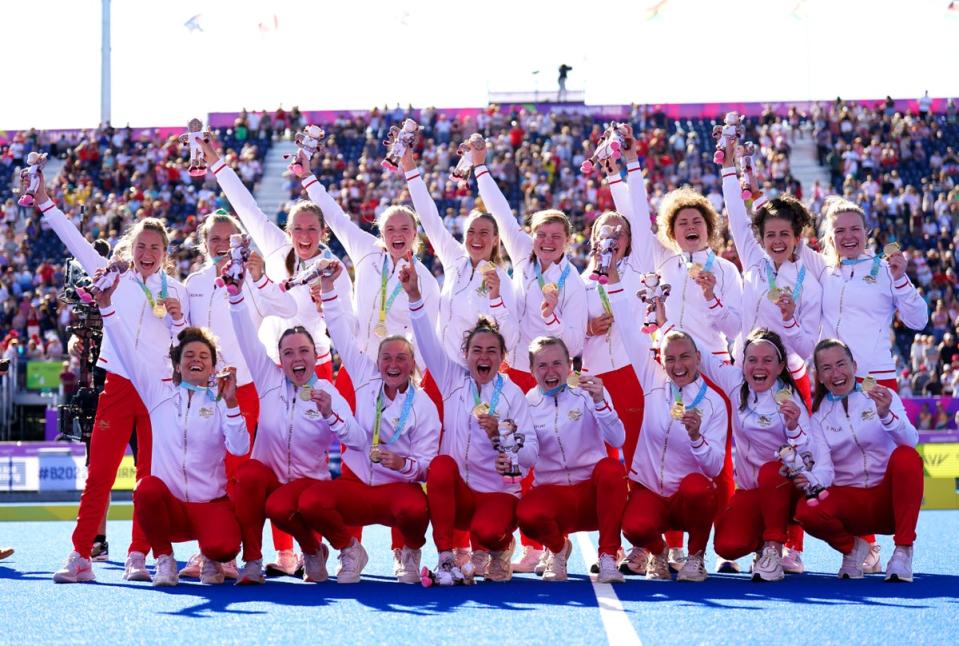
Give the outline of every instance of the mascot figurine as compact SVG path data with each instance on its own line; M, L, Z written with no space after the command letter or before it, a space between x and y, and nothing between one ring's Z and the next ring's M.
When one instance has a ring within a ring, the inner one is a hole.
M806 480L808 484L802 488L808 505L815 508L821 500L825 500L829 494L825 487L823 487L812 471L813 463L811 451L801 451L800 448L787 443L782 445L774 456L782 463L779 471L781 475L791 480L801 474Z
M226 287L228 294L235 295L240 292L245 272L245 265L251 254L251 238L245 234L232 234L230 237L229 260L222 273L215 281L217 287Z
M388 149L387 154L381 165L387 169L394 172L398 170L400 161L407 149L412 148L414 144L419 127L417 123L411 119L406 119L401 127L392 126L389 131L388 136L384 143Z
M294 136L294 142L298 149L297 153L291 154L284 154L282 159L291 159L288 169L298 176L304 169L309 169L311 165L311 161L318 151L322 150L325 137L325 132L320 126L314 125L308 125Z
M206 175L208 165L199 143L201 139L210 137L210 133L203 130L202 122L198 119L194 118L189 121L188 126L188 132L179 136L178 140L180 144L189 144L190 155L188 172L191 177L202 177Z
M603 224L600 228L597 240L597 261L590 276L590 280L596 281L604 285L608 283L608 276L609 268L613 258L615 248L622 234L623 227L620 225Z
M725 160L725 150L728 145L734 144L745 136L745 129L742 124L740 115L735 112L730 112L725 115L723 126L718 125L713 128L712 136L716 141L716 151L713 158L714 163L719 164L723 164Z
M664 302L670 293L671 285L661 282L661 277L656 273L641 274L642 289L638 290L636 295L647 306L641 331L646 334L650 334L656 331L659 327L656 314L657 306L660 302Z
M39 187L40 174L47 161L47 154L33 151L28 154L27 159L28 168L20 171L20 196L17 203L21 206L28 207L35 205L35 196L36 192Z

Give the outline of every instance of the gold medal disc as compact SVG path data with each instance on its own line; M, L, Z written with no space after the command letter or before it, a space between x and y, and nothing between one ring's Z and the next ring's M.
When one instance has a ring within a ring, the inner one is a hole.
M876 378L870 375L865 377L861 385L862 392L867 394L873 390L877 387L877 383Z
M884 255L887 257L900 252L901 250L900 244L896 242L892 242L884 245Z
M689 276L694 279L698 277L702 273L704 269L703 265L696 263L688 263L687 268Z
M550 295L551 294L555 294L558 290L557 284L551 283L546 283L542 288L542 292L544 296Z
M670 413L672 418L676 420L680 420L684 416L686 411L685 406L682 402L676 402L671 406Z
M792 393L791 389L787 388L783 388L778 391L774 394L774 398L777 404L781 406L786 402L792 399Z
M490 411L490 407L486 402L481 402L472 408L472 413L474 417L478 418L483 415L488 415Z
M167 309L163 303L158 302L154 304L152 309L153 315L158 318L164 318L167 314Z
M580 373L573 371L568 375L566 382L568 387L573 388L579 387L580 383Z
M386 336L387 330L386 326L382 323L377 323L374 328L374 332L378 337L382 338Z
M300 387L298 395L301 400L306 401L310 401L312 397L312 387L309 385L304 385Z
M779 288L773 288L768 291L767 296L768 300L774 303L778 301L780 297L782 292Z
M371 462L378 463L381 461L380 449L378 445L371 447L369 455Z

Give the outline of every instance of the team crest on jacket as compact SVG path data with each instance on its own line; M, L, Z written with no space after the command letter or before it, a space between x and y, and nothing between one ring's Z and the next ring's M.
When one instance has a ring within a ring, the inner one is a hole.
M575 421L579 420L583 414L579 409L572 409L568 415L570 420Z
M206 407L202 407L199 411L199 415L204 418L208 418L213 416L214 412L212 408Z
M867 409L862 412L861 417L862 420L868 420L873 418L876 416L876 412L871 409Z
M319 417L320 415L318 411L312 408L306 410L305 415L309 418L314 419Z

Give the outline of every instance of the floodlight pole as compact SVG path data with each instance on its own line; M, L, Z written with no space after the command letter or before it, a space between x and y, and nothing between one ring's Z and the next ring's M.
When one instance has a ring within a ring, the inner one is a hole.
M102 124L111 121L111 21L110 0L101 0L102 8L101 53L101 99L100 120Z

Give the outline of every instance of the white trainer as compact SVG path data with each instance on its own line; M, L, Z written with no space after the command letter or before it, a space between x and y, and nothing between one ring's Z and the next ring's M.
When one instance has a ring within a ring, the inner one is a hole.
M256 559L246 562L242 569L238 570L238 576L235 585L250 585L263 584L265 581L265 575L263 569L262 559Z
M880 545L877 543L871 543L869 552L867 554L862 566L863 574L878 574L883 572L882 568L880 550Z
M421 558L421 550L404 546L399 552L398 557L402 568L396 574L398 582L408 584L417 584L421 582L420 570Z
M507 582L511 580L513 572L513 565L511 561L515 548L515 539L511 539L510 543L506 550L490 553L490 559L485 580L495 582Z
M286 549L282 550L278 550L274 561L266 565L266 574L269 576L294 576L297 570L299 564L299 560L295 552L291 549Z
M198 578L200 575L204 559L201 553L194 553L188 560L186 566L179 571L179 577L190 578Z
M683 567L677 574L677 581L692 582L702 582L706 580L707 576L707 572L704 563L704 556L702 551L694 554L689 554Z
M623 574L642 575L646 573L647 565L650 555L647 549L641 547L633 546L623 559L619 563L619 569Z
M178 583L177 563L172 554L165 554L156 558L153 582L153 587L163 587L176 586Z
M668 551L664 550L659 554L655 554L649 553L649 558L646 567L646 579L654 581L672 581L668 558Z
M487 577L491 558L489 551L478 550L474 550L471 555L471 561L474 577ZM455 552L454 554L454 560L456 559Z
M738 562L730 560L717 556L714 568L716 573L740 573L740 568Z
M221 563L225 579L237 580L239 575L238 572L236 559L229 560L231 561Z
M201 584L210 585L218 585L223 583L225 579L222 564L211 559L205 558L203 564L201 571L200 580Z
M73 583L95 581L95 576L92 567L91 559L83 557L76 551L72 551L65 562L62 568L55 572L52 579L57 583Z
M523 545L522 554L520 560L512 564L512 571L518 573L530 573L534 572L537 565L544 556L546 551L527 545Z
M327 566L327 562L329 550L326 544L320 543L318 552L314 555L303 553L303 565L304 569L303 580L306 582L313 582L318 583L327 581L329 576Z
M568 580L567 562L572 550L572 546L571 541L567 538L560 552L550 552L543 578L544 581L559 582Z
M843 555L842 564L837 576L841 579L862 579L864 575L863 564L870 550L870 544L858 537L855 537L853 547L849 554Z
M766 541L763 548L760 558L754 564L752 568L752 580L757 582L762 581L770 582L783 580L785 576L782 565L782 544L772 541Z
M784 547L782 558L782 567L785 574L804 574L804 564L802 560L802 552L796 550L792 548Z
M455 548L452 552L455 567L461 568L472 561L472 551L468 548Z
M350 583L358 583L361 578L361 574L363 569L368 562L368 555L362 544L354 538L349 546L341 550L338 556L339 564L336 575L337 583L347 584Z
M616 560L614 556L607 554L601 554L598 561L599 571L597 575L597 582L602 583L621 583L625 582L625 578L623 574L617 566Z
M892 582L913 582L913 573L912 569L913 553L913 546L896 546L892 556L887 564L885 574L885 580Z
M678 548L669 548L668 553L668 564L670 569L674 572L679 572L685 564L687 557L682 547Z
M125 569L123 579L129 581L136 581L151 582L152 578L146 567L146 557L145 553L133 551L128 554L125 565Z
M549 551L544 549L541 553L540 557L533 569L533 573L537 575L537 576L541 576L545 573L548 562L549 556Z

